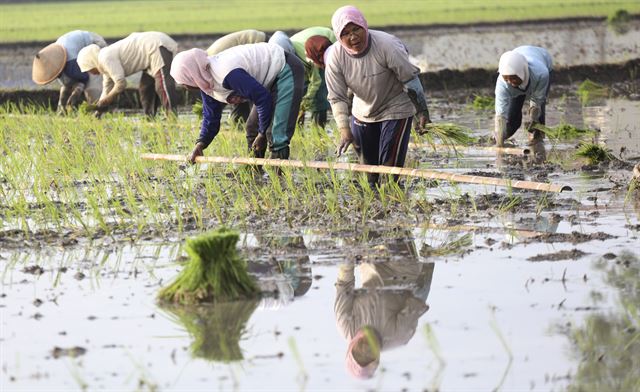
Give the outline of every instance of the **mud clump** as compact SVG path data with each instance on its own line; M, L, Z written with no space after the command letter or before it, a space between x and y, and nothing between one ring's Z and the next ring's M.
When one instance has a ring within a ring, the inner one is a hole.
M22 272L29 274L36 275L38 276L43 274L44 273L44 269L41 267L37 265L32 265L34 266L30 266L23 268Z
M527 258L528 261L536 262L543 261L551 261L572 260L576 260L588 254L584 252L577 249L567 250L548 254L542 254Z
M70 357L75 358L85 354L87 351L87 349L78 346L70 348L62 348L55 346L51 353L54 359L58 359L58 358L67 356Z
M584 234L575 231L571 233L545 233L528 239L525 243L529 243L542 242L546 243L567 242L574 244L582 243L594 240L603 241L618 237L606 233L600 232L588 234Z

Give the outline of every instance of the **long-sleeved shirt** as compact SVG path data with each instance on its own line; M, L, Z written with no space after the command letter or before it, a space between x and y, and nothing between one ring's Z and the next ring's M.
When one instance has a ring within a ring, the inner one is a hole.
M324 36L332 43L336 43L336 38L332 30L326 27L312 27L301 31L291 36L290 40L294 47L297 56L302 60L305 67L305 81L307 85L306 93L302 100L301 107L305 108L311 108L317 93L323 87L324 79L319 69L311 59L307 58L305 48L306 41L313 36Z
M538 106L544 105L547 98L549 83L549 77L553 67L552 59L549 53L543 48L532 46L520 46L513 50L523 55L527 60L529 72L529 80L527 86L513 87L504 80L501 75L498 76L495 89L495 108L496 114L506 118L510 100L519 96L524 95Z
M272 100L270 88L285 65L285 59L284 50L278 45L267 43L258 43L233 47L209 58L212 73L214 80L214 89L210 96L202 92L203 102L203 120L198 141L208 146L219 131L222 108L222 103L227 103L230 96L238 97L253 102L258 112L258 129L259 133L265 133L271 121L272 113Z
M266 35L264 32L256 30L249 29L228 34L216 40L206 51L209 56L217 54L232 47L240 45L257 43L266 42Z
M349 88L354 94L352 113L358 120L365 122L375 122L407 118L414 115L417 111L408 95L404 90L404 84L419 75L419 68L410 63L405 45L396 37L381 31L369 30L369 45L363 54L355 56L349 55L339 43L332 46L332 53L327 59L325 74L328 91L328 99L331 104L333 114L339 128L349 128L349 102L347 92Z
M77 82L88 83L89 75L85 72L81 72L77 62L77 55L80 50L88 45L95 44L103 48L107 46L105 40L99 35L92 32L80 30L74 30L59 37L55 42L64 48L67 56L65 65L62 72L59 77L60 83L64 86L69 86Z
M98 68L103 77L103 90L101 99L110 94L118 94L126 88L126 77L140 71L144 71L153 77L165 64L160 52L159 48L164 47L174 55L177 53L178 46L176 42L165 33L157 32L137 32L101 50L98 56Z

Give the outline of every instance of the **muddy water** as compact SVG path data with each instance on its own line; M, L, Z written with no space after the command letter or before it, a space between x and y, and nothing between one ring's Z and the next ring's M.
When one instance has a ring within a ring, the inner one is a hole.
M315 390L319 389L392 390L564 390L573 385L589 385L583 366L589 355L576 349L568 335L591 325L598 316L611 323L599 323L603 335L615 333L615 321L625 313L621 300L636 297L623 286L613 287L611 271L633 273L631 280L637 285L639 229L640 207L637 197L625 202L625 190L614 192L616 181L629 180L626 170L588 170L570 156L576 142L546 143L547 157L565 165L537 163L531 158L501 157L471 151L459 160L426 150L412 150L410 158L460 172L479 171L529 177L543 175L551 181L571 185L575 190L546 198L533 192L514 192L523 199L522 206L499 214L483 214L483 205L501 200L490 195L506 190L479 186L442 186L411 197L427 197L430 201L470 194L479 212L460 222L450 221L452 205L437 212L429 225L403 227L373 226L368 234L357 228L348 235L336 235L327 229L297 229L283 236L259 232L243 233L240 248L263 289L272 294L258 302L186 310L158 306L154 295L179 271L180 242L172 239L129 245L104 241L65 250L53 246L31 251L0 249L0 263L3 272L0 298L1 390L86 389L235 390ZM638 102L611 100L583 110L575 99L552 100L548 115L551 126L561 121L599 128L603 139L617 156L624 145L623 158L638 156ZM379 365L370 379L360 380L347 371L345 359L350 331L365 323L377 325L383 342ZM474 113L464 105L435 101L433 117L471 126L481 134L487 133L492 121L490 112ZM608 355L598 366L599 371L638 376L633 360L614 363L620 353L615 345L604 345L598 353ZM461 238L453 254L442 255L436 251ZM555 204L536 215L536 207L546 200ZM632 341L632 336L621 333L624 346ZM525 143L521 130L516 135L516 144ZM370 287L351 293L352 275L354 288Z

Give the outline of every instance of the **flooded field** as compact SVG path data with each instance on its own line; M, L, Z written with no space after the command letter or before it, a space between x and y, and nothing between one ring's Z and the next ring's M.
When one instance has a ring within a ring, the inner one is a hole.
M463 150L461 155L426 147L415 134L407 165L455 172L571 185L571 192L553 193L406 179L404 191L376 194L357 188L360 176L346 173L325 176L304 170L253 182L237 174L242 168L202 165L191 168L169 162L141 162L137 157L145 151L187 153L197 120L183 115L177 124L148 123L132 117L116 117L82 126L71 123L65 139L52 130L46 155L31 129L65 120L44 117L33 125L20 113L3 113L5 143L0 174L1 205L0 254L2 281L0 298L1 390L69 389L212 390L314 390L323 389L386 390L638 390L640 380L639 277L640 194L630 188L631 164L640 158L640 102L623 98L607 99L585 108L580 105L573 86L557 86L547 111L548 124L566 123L601 130L597 134L620 162L591 166L573 156L577 140L547 140L527 155L499 155L479 149ZM188 308L157 304L157 292L181 270L183 239L224 223L241 231L239 248L264 294L260 300ZM493 122L493 112L472 110L463 90L458 100L444 95L432 97L432 118L468 126L485 139ZM347 354L349 338L366 325L375 328L381 349L379 365L357 370ZM294 138L293 159L327 159L333 150L332 139L307 133ZM240 133L227 130L206 154L242 154ZM39 163L42 159L76 158L84 153L85 170ZM30 159L20 160L22 143L11 144L21 128L33 144ZM74 127L96 129L74 138ZM22 182L19 173L42 167ZM525 133L518 131L516 143L524 147ZM98 166L102 161L111 163L107 170Z

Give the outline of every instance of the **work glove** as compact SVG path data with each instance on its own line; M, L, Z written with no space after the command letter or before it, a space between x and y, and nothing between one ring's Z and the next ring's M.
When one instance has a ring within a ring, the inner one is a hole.
M495 120L494 137L496 141L496 147L503 147L506 139L506 127L507 129L506 119L500 115L496 115Z
M70 107L74 107L78 102L81 98L84 92L85 88L85 87L84 83L77 83L73 89L68 99L67 100L66 105Z
M348 150L348 147L352 144L353 140L353 136L351 132L350 128L343 128L341 129L340 130L340 144L336 152L338 157L339 157Z
M427 124L428 124L432 123L428 110L424 110L424 111L417 114L416 115L416 124L415 124L418 134L422 135L428 132L427 127L426 129Z
M259 153L265 150L266 149L267 141L266 135L263 133L258 133L258 134L254 140L251 147L254 152L255 153Z
M541 111L540 107L534 104L532 104L529 109L528 115L528 119L524 124L525 129L529 132L533 131L535 127L535 124L539 122Z
M196 157L205 155L203 153L204 147L205 149L204 143L200 142L197 142L195 146L190 155L188 159L191 164L195 164L196 162Z

